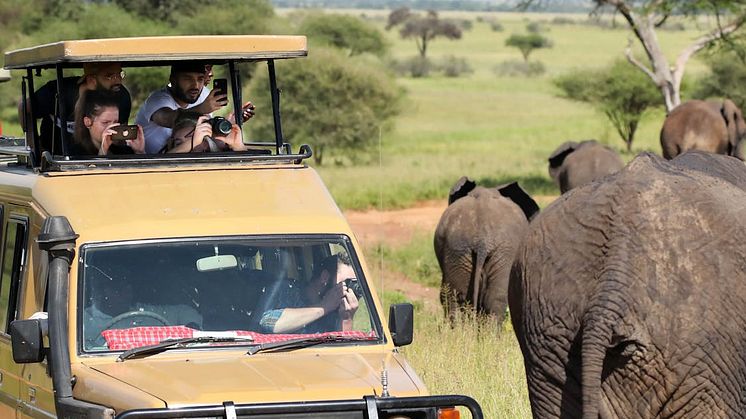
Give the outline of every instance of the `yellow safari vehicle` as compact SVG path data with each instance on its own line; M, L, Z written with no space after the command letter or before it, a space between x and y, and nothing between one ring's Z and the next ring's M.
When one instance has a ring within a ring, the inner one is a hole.
M176 61L199 60L227 70L240 125L240 62L265 62L269 72L275 140L247 143L247 150L233 152L73 156L63 129L61 153L47 149L39 142L36 123L26 123L26 139L5 139L0 167L1 264L0 297L0 418L323 418L454 419L464 412L481 419L481 408L471 397L460 395L429 396L424 385L396 348L412 342L412 305L392 305L387 324L359 247L348 225L317 173L303 162L312 155L306 144L295 153L283 139L280 121L279 82L275 77L274 60L307 56L305 36L194 36L66 41L5 53L5 69L21 70L24 119L32 122L34 81L51 72L61 86L64 69L83 69L85 63L120 62L125 68L167 66ZM57 117L64 112L61 94L56 107Z

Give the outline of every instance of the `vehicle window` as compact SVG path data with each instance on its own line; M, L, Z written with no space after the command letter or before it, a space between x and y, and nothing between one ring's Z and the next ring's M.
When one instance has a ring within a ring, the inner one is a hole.
M5 236L2 266L2 274L0 278L0 307L7 307L7 310L0 310L0 326L6 333L10 322L16 319L17 315L18 302L20 293L20 279L25 260L27 236L27 221L24 219L10 219L8 223Z
M278 238L205 239L82 246L81 255L79 308L80 340L84 352L128 349L158 343L165 339L217 334L248 337L263 342L301 335L339 333L375 337L380 336L368 289L348 240L345 236L302 237ZM310 312L319 307L325 310L321 316L317 310L300 325L286 325L285 319ZM300 313L294 309L311 309ZM323 266L335 268L322 270Z

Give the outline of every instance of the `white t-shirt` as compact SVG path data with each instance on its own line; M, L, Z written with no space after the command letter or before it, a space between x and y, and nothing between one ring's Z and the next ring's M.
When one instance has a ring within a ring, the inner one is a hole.
M143 127L143 131L145 140L145 149L146 153L158 153L165 146L168 139L171 135L172 129L160 126L151 120L152 115L157 111L163 108L176 109L181 108L172 96L167 87L165 87L150 94L137 113L135 123ZM204 87L201 92L199 98L192 104L188 104L186 108L187 109L200 105L206 98L210 92L209 88Z

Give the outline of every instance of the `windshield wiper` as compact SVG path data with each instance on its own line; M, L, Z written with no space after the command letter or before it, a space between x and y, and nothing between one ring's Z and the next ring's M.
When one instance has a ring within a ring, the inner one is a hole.
M328 343L349 342L360 342L377 340L377 337L353 337L337 335L329 335L327 336L321 336L292 339L283 341L258 344L250 349L247 353L249 355L253 355L259 352L278 350L291 350L304 348L320 344Z
M160 353L170 349L178 348L182 348L189 344L208 343L233 342L246 341L253 341L253 338L249 336L201 336L176 339L167 339L156 344L134 348L128 350L119 355L116 362L121 362L131 358L148 356Z

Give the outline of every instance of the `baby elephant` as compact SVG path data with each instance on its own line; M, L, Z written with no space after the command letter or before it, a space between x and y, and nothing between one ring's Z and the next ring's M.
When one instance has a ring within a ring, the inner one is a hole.
M613 150L593 140L588 140L578 143L573 141L564 143L553 152L548 159L549 163L549 175L559 186L561 193L565 192L617 171L624 167L624 163L619 155Z
M507 289L510 269L514 259L516 249L528 229L529 221L540 209L534 201L516 182L494 188L477 187L475 182L463 176L452 188L449 195L449 205L444 212L435 231L434 248L442 273L441 302L447 315L452 319L457 309L468 307L485 314L494 314L499 321L503 321L507 304Z

